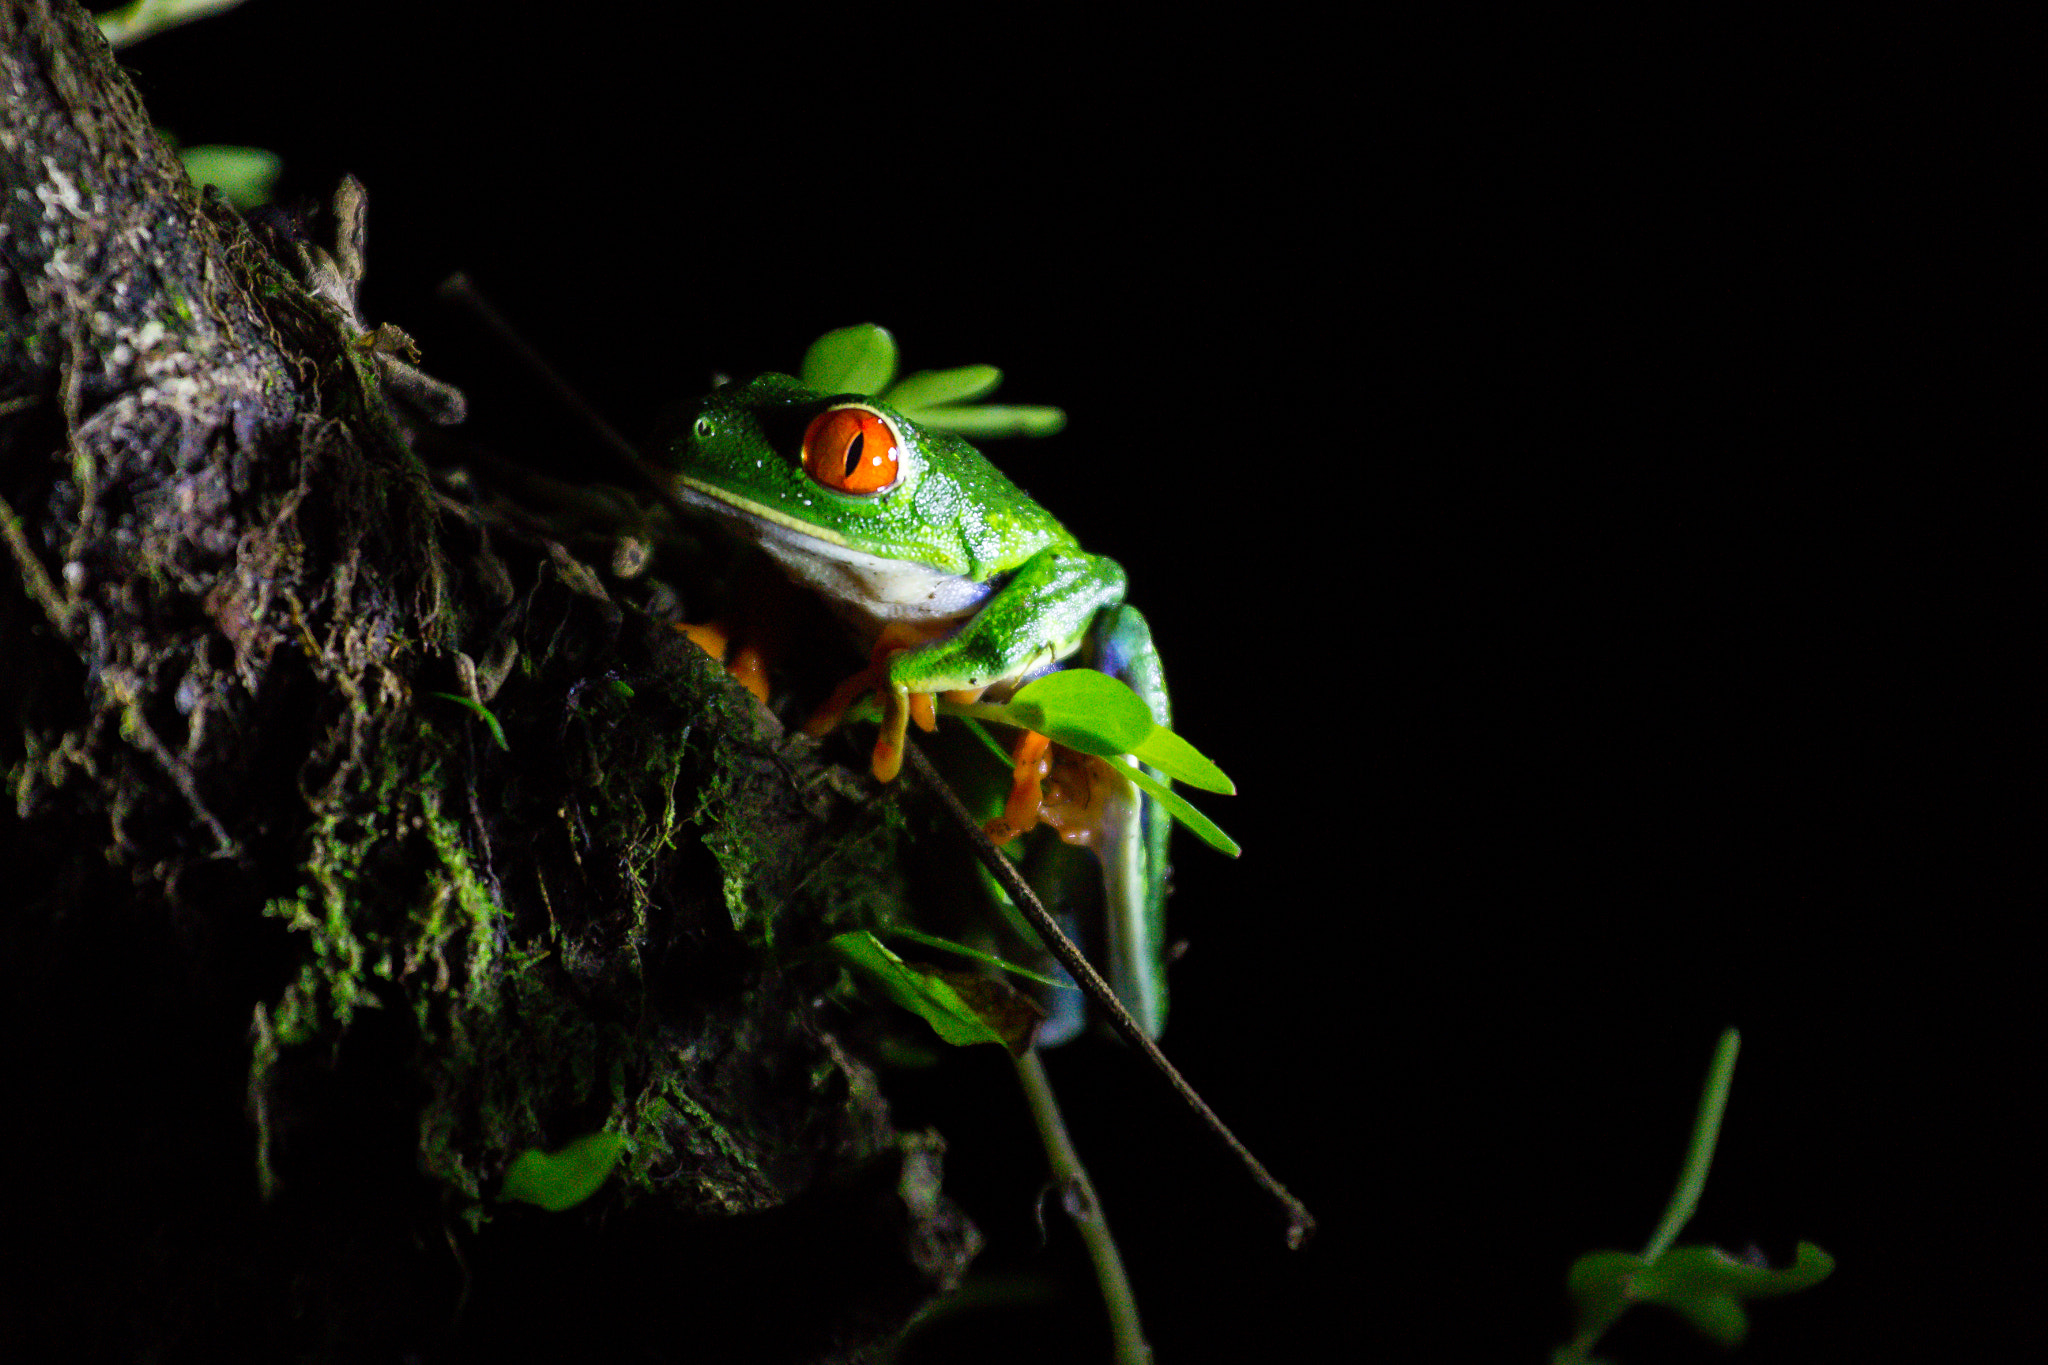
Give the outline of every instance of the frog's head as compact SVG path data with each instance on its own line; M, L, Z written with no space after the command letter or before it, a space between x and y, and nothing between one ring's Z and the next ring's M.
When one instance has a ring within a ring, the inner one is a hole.
M868 555L916 562L953 573L974 573L983 557L963 541L963 522L1014 514L1030 502L963 439L920 427L866 395L821 395L787 376L767 373L746 384L717 389L694 409L668 451L683 495L747 527L757 538L798 536Z

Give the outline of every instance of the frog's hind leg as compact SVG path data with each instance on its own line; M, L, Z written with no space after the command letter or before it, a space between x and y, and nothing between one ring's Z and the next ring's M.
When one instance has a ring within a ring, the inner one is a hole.
M1038 826L1043 798L1043 782L1051 769L1050 740L1047 736L1028 730L1021 733L1012 750L1012 784L1001 816L986 822L984 831L992 841L1000 846Z

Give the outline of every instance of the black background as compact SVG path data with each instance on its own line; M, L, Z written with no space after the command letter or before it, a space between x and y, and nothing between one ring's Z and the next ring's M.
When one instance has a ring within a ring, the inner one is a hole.
M1567 1335L1561 1275L1581 1250L1641 1246L1664 1203L1718 1030L1746 1032L1723 1148L1691 1236L1784 1259L1803 1237L1839 1257L1833 1282L1758 1310L1745 1361L1922 1359L2038 1352L2040 1256L2016 1232L2036 1190L2026 1095L2039 1092L2040 1006L2014 885L2013 741L1984 724L2020 664L2006 578L1971 569L2027 453L1988 422L2013 363L1999 322L2020 317L1997 263L2009 207L2037 177L2001 154L2011 36L1963 39L1906 17L1803 26L1315 28L1285 12L1041 20L1025 10L817 25L790 11L717 18L598 5L525 19L455 6L254 4L130 52L152 114L185 142L249 142L285 155L288 197L356 172L371 192L368 315L412 330L431 370L471 389L479 434L573 466L579 447L431 287L464 268L599 405L630 429L724 374L793 367L812 336L857 320L890 325L913 367L1000 363L1008 398L1066 406L1065 434L992 452L1089 547L1123 562L1167 659L1181 729L1236 776L1242 795L1207 804L1246 847L1236 864L1187 843L1178 850L1171 1052L1324 1224L1299 1256L1230 1166L1120 1050L1087 1042L1051 1059L1165 1360L1250 1359L1275 1351L1534 1361ZM1034 1256L1026 1208L1036 1178L1021 1109L983 1058L901 1087L904 1119L944 1127L957 1186L996 1241L988 1266L1053 1286L1053 1300L954 1324L929 1358L1085 1358L1098 1341L1072 1247ZM1647 1310L1608 1341L1632 1365L1720 1356Z

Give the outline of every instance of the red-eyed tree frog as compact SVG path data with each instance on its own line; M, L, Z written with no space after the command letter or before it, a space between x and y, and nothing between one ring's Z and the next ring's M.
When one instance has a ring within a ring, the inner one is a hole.
M869 395L817 393L788 376L769 374L715 391L698 405L667 452L682 502L714 515L765 551L798 584L820 595L855 632L871 659L812 720L813 731L830 729L851 704L872 690L884 712L871 770L886 782L901 769L907 724L933 729L936 697L955 702L1002 701L1027 681L1070 663L1098 670L1130 686L1162 727L1170 721L1162 670L1143 616L1124 602L1126 575L1114 561L1084 551L1062 525L959 436L923 427ZM1100 944L1109 983L1146 1032L1156 1036L1165 1021L1162 950L1166 843L1172 820L1160 800L1123 777L1137 761L1088 758L1027 731L1015 746L1010 796L990 831L999 843L1044 821L1100 858L1106 923ZM1040 1036L1048 1043L1072 1031L1077 1019Z

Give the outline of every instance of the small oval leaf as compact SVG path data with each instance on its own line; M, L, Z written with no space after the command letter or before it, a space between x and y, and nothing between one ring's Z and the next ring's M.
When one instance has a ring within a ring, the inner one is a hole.
M890 387L884 397L891 406L907 413L913 409L963 402L984 396L1000 385L1001 373L995 366L971 365L951 369L920 371L906 376Z
M885 388L896 371L897 351L892 335L885 329L869 322L830 331L813 343L804 357L800 377L805 386L825 394L847 393L873 395Z
M1096 670L1076 668L1050 673L1024 686L1011 699L1007 706L1029 728L1071 748L1105 757L1129 753L1148 739L1156 724L1148 707L1127 685Z
M281 158L275 153L261 148L230 145L201 145L182 149L179 154L188 175L196 185L213 185L220 188L235 208L245 210L268 203L282 168Z
M613 1132L599 1132L581 1136L553 1154L536 1149L523 1150L507 1170L498 1198L530 1203L555 1213L580 1204L598 1190L613 1171L625 1146L623 1137Z

